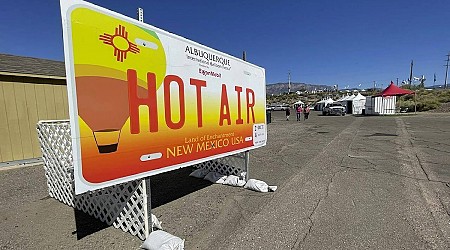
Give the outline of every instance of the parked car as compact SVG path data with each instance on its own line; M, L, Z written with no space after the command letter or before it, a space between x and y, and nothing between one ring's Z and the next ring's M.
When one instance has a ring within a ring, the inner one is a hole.
M340 115L344 116L346 113L346 109L342 104L338 102L333 102L335 103L330 103L326 105L323 109L322 113L324 116L329 115Z
M276 111L283 111L287 110L290 106L288 104L284 104L282 105L277 105L273 107L273 110Z

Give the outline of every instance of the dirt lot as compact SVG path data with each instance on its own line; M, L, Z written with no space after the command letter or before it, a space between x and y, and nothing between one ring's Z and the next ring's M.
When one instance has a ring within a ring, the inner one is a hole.
M295 113L287 122L283 112L279 111L272 114L273 121L268 127L268 146L250 152L250 177L260 179L272 185L279 185L275 193L258 193L243 189L220 185L212 185L205 181L188 177L191 167L152 177L152 211L162 222L165 230L186 240L186 249L387 249L448 249L450 240L450 113L432 113L402 116L364 117L325 117L313 112L307 121L295 122ZM0 169L0 249L138 249L141 243L139 239L95 220L49 197L42 165L15 169Z

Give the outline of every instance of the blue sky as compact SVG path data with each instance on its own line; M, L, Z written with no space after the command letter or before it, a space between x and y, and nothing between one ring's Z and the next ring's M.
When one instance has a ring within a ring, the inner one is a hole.
M377 86L386 86L390 81L405 80L409 77L410 62L414 59L414 76L426 75L426 85L433 85L433 73L437 76L437 85L444 82L446 54L450 52L450 0L323 0L271 1L267 0L253 1L182 1L92 0L91 2L127 16L135 17L137 7L144 8L144 22L240 58L244 49L247 53L247 60L266 69L266 83L286 82L289 70L292 81L330 85L339 84L340 89L346 86L367 88L373 86L373 81L377 81ZM8 0L3 2L0 11L0 53L63 60L63 50L61 20L58 0Z

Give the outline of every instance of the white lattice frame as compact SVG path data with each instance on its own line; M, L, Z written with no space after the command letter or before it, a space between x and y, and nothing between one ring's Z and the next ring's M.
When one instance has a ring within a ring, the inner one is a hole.
M86 193L79 195L75 195L74 188L74 175L71 140L70 133L70 124L68 120L54 120L52 121L40 121L37 125L38 136L43 157L45 174L47 179L47 183L49 195L65 204L87 213L92 216L99 219L107 224L123 230L143 240L147 237L151 229L149 222L151 212L149 203L150 199L147 195L148 188L144 180L137 180ZM248 152L245 152L193 165L197 167L207 168L212 171L216 171L228 175L240 175L246 172L246 179L248 176Z

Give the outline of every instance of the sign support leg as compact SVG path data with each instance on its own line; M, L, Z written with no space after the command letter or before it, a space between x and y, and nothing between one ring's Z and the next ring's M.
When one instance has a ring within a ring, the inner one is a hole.
M249 150L248 150L246 151L245 152L245 170L246 174L245 177L245 181L248 181L249 177Z
M145 223L146 231L146 238L153 230L152 224L151 207L151 192L150 181L150 177L146 177L143 181L145 194L144 197L144 208L146 219Z

